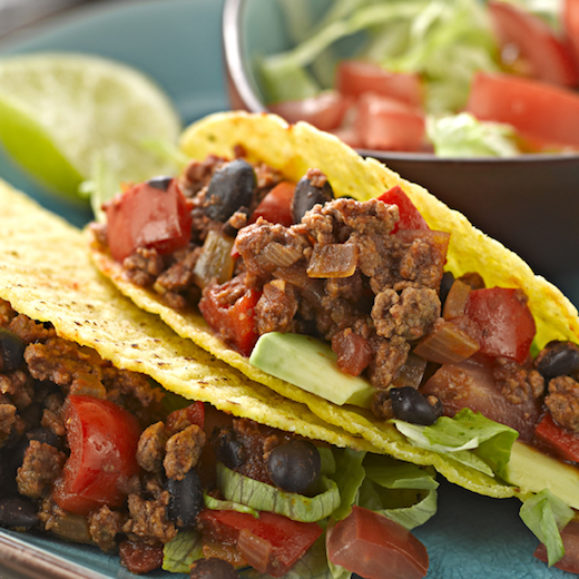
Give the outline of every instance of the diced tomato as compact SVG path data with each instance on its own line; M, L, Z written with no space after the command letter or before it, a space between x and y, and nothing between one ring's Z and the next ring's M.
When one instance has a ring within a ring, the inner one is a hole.
M577 66L579 67L579 0L564 0L563 9L563 25L566 36L574 53Z
M444 364L427 380L420 390L425 396L431 394L437 396L442 403L445 415L453 416L463 408L469 408L475 412L479 412L488 418L511 427L519 432L521 440L530 442L534 434L534 425L539 416L539 411L534 400L530 397L518 403L511 402L505 398L497 387L493 373L492 362L488 359L474 357L457 364Z
M561 535L565 551L565 555L553 566L570 573L579 574L579 520L574 519L565 526L561 531ZM548 562L546 546L542 544L535 551L534 556L546 563Z
M521 365L527 359L536 330L535 322L524 295L519 289L495 287L473 290L469 295L465 310L466 316L476 322L482 330L480 341L481 345L480 352L489 356L495 357L502 356L513 359Z
M255 316L254 309L262 293L252 288L246 289L238 279L234 279L221 285L213 285L206 288L199 303L199 308L206 322L240 353L247 356L250 354L257 341L258 337L255 325Z
M418 151L423 147L425 132L425 120L423 112L419 109L397 100L372 93L365 93L359 99L356 106L356 115L354 121L354 126L360 146L364 148L377 150Z
M415 107L421 107L423 98L420 75L413 73L406 73L390 72L378 64L354 60L343 60L338 66L336 76L336 84L339 91L345 96L357 98L363 94L370 92L399 101Z
M288 227L293 224L293 220L291 206L295 188L295 184L287 181L282 181L272 189L267 194L259 204L253 213L250 222L253 223L260 217L262 217L271 223L277 223Z
M65 423L70 455L64 467L62 476L55 484L54 500L62 509L79 514L84 514L104 504L114 507L121 506L127 496L129 481L139 470L136 458L136 453L140 432L139 424L134 416L112 402L88 396L71 395L68 399L65 414Z
M205 407L202 402L196 401L184 408L179 409L172 412L167 416L166 423L167 432L177 432L190 425L196 425L202 428L204 427L205 413Z
M316 96L294 101L288 101L272 104L268 106L270 111L281 116L290 123L295 123L301 120L309 123L324 131L336 129L342 122L350 104L349 100L336 91L329 90L323 92Z
M579 435L569 431L561 427L554 422L550 413L547 413L538 424L535 431L536 436L553 451L559 455L563 459L579 463Z
M229 544L237 544L245 558L262 571L275 577L284 576L322 534L322 528L316 523L307 523L294 521L280 515L268 512L261 512L258 519L250 514L235 511L205 510L199 514L199 520L208 539ZM240 543L240 535L243 531L244 536ZM260 552L263 560L258 560Z
M112 257L118 261L122 261L140 247L153 248L160 253L169 253L181 247L186 246L190 238L192 220L186 199L178 185L174 178L166 191L146 183L137 184L104 206L107 218L107 240Z
M566 38L558 38L548 24L537 16L513 4L500 1L492 1L487 4L497 37L502 46L513 45L519 52L521 56L529 65L531 76L540 80L565 86L576 86L579 82L579 70L570 44Z
M399 229L418 230L429 230L429 226L414 205L408 196L400 186L396 185L377 198L385 203L396 205L399 209L399 220L391 233L396 233Z
M478 119L510 124L524 137L556 146L579 147L579 96L570 90L527 79L506 75L478 72L474 77L466 109Z
M424 577L427 573L429 564L427 551L423 544L401 525L378 513L354 505L349 516L328 529L326 539L326 546L328 557L331 562L368 579L408 579Z

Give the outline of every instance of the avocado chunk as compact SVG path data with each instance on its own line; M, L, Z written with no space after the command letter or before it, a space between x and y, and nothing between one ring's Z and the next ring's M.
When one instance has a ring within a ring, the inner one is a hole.
M282 379L338 405L351 404L363 407L369 407L374 389L369 382L361 378L344 373L337 366L336 355L327 344L309 336L300 334L271 332L260 337L249 359L251 364L276 377Z
M510 460L507 466L506 477L507 481L520 488L523 493L532 492L536 493L546 488L572 508L579 509L579 469L569 464L563 463L520 442L515 442L512 447Z

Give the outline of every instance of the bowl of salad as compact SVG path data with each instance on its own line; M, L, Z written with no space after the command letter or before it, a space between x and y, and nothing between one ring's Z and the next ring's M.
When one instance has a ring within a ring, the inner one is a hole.
M579 0L520 0L502 1L459 0L226 0L223 15L223 47L231 107L240 109L275 112L290 122L305 120L323 130L334 133L364 155L375 157L408 179L421 184L451 206L466 214L473 223L523 256L536 271L560 283L561 277L579 272L576 250L579 240Z

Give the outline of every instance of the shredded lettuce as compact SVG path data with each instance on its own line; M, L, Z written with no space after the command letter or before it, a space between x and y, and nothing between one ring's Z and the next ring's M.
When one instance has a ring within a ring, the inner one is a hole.
M423 426L409 423L396 419L392 421L400 432L417 446L443 454L448 458L459 462L484 473L490 476L498 475L502 477L509 461L512 446L518 435L517 431L505 425L492 421L479 413L475 413L468 409L463 409L452 418L442 416L431 426Z
M520 516L524 523L545 546L547 550L548 563L550 567L565 555L565 551L560 531L574 516L574 511L561 500L551 493L547 488L524 501L520 511Z
M238 502L227 500L221 500L204 493L204 503L206 508L213 510L230 510L242 513L250 514L256 518L259 518L259 511L253 508Z
M308 98L333 85L336 66L341 58L355 58L379 63L388 70L419 73L426 84L426 110L431 113L456 112L465 104L473 74L477 70L498 71L498 48L484 7L476 0L392 0L381 2L370 0L344 0L332 3L318 27L307 27L312 32L305 37L300 35L295 47L285 52L263 58L256 64L266 102L271 103ZM305 11L300 3L300 14Z
M174 573L184 573L189 574L191 565L197 560L203 558L201 535L196 531L187 531L183 530L178 533L174 539L164 545L163 552L163 561L162 568L166 571Z
M440 117L431 116L427 118L427 135L434 147L435 153L440 157L463 157L484 156L509 157L521 154L516 144L516 135L514 129L508 125L497 123L480 121L468 113L461 113L456 115L447 115Z
M244 504L254 509L273 512L297 521L310 522L320 521L330 516L340 504L340 495L337 484L332 480L324 476L321 477L321 491L312 497L283 491L271 485L252 479L225 467L222 463L218 463L217 472L217 484L226 499L238 503Z

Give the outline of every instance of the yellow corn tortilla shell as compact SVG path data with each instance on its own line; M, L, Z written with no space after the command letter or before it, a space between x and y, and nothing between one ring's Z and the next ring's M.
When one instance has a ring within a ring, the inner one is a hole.
M208 402L221 410L313 439L322 440L336 445L368 450L370 446L367 442L321 420L303 405L277 394L270 389L254 382L186 339L179 337L157 317L140 310L94 269L86 250L86 240L81 232L0 181L0 297L10 302L16 311L41 322L48 321L53 324L59 336L85 346L92 347L103 357L119 368L147 374L167 389L190 399Z
M304 123L290 126L278 117L271 115L253 115L235 112L212 115L188 128L181 139L182 150L191 158L201 160L211 153L231 158L235 145L242 144L252 161L261 161L281 171L286 178L296 181L311 167L320 168L328 177L337 195L349 195L360 200L365 200L379 195L392 186L399 185L405 190L432 228L452 232L447 265L457 275L470 271L477 271L482 274L488 286L524 287L537 322L537 340L540 346L554 338L578 341L579 323L576 310L560 291L542 278L535 276L527 265L516 255L472 226L464 216L450 209L419 186L410 183L372 159L364 160L339 140ZM375 419L369 411L351 407L340 407L249 365L248 359L229 348L212 332L200 314L192 312L183 313L168 307L154 292L138 287L126 280L121 265L93 246L91 252L97 268L114 282L118 288L144 310L156 314L181 336L187 338L252 379L267 386L284 397L305 405L324 422L345 429L356 437L362 437L378 451L419 464L431 464L450 481L476 492L495 497L520 495L535 489L515 488L432 452L412 447L392 424Z

